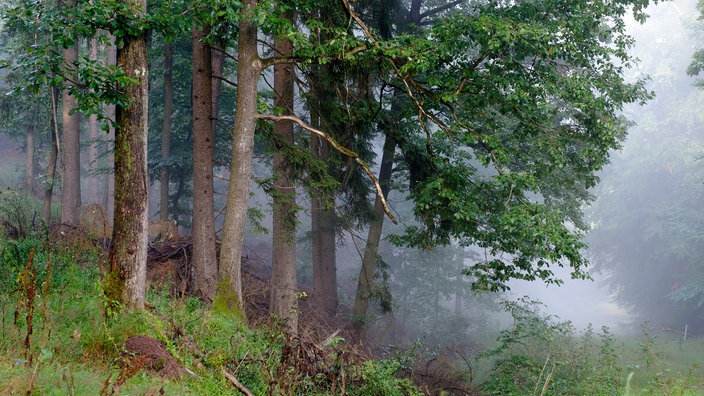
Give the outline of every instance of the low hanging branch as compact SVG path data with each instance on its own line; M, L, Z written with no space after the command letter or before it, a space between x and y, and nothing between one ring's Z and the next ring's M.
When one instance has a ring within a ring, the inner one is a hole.
M373 182L379 198L380 198L384 211L387 216L394 224L398 224L397 221L390 211L387 201L382 192L381 186L377 178L372 172L367 164L360 158L358 154L340 145L333 137L326 133L310 126L297 117L289 115L281 115L277 116L273 115L260 114L256 117L260 119L264 119L272 121L283 121L285 120L294 122L303 128L325 139L335 150L357 162L364 170Z

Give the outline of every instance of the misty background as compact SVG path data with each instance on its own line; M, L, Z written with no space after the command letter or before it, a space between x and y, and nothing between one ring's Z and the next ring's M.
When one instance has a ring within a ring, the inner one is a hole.
M592 281L570 279L570 269L555 269L564 282L560 287L539 282L510 281L511 290L501 295L475 296L469 289L470 280L460 274L462 268L472 263L473 251L460 248L443 248L433 252L402 251L386 243L380 251L387 264L392 310L389 314L376 306L377 323L383 328L387 316L411 320L415 298L409 296L410 291L437 288L437 284L420 285L417 273L427 274L437 270L437 281L451 285L434 299L437 306L473 324L487 320L486 312L494 310L499 299L516 299L525 295L543 302L548 312L581 328L590 323L597 327L605 325L616 331L632 331L646 320L656 328L682 328L686 325L704 330L697 285L685 285L685 279L695 279L704 253L694 247L701 235L701 205L697 205L704 180L701 159L704 155L702 121L703 94L696 85L697 79L686 74L694 52L704 44L704 37L695 0L677 0L648 7L649 18L644 25L630 19L629 28L635 41L631 52L640 60L637 69L630 70L633 80L649 75L648 87L656 96L644 106L633 104L624 109L624 116L633 122L621 151L612 153L611 163L600 172L601 183L593 192L596 198L592 206L585 209L592 231L589 236ZM340 234L337 255L341 305L350 305L353 298L365 232L357 230ZM271 236L250 226L245 253L255 271L266 272L271 260ZM305 210L300 214L299 241L299 280L304 286L310 283L310 270L306 254L308 214ZM265 214L258 225L271 230L269 198L257 183L252 183L254 193L250 204ZM22 148L3 135L3 151L10 157L19 158ZM157 217L159 189L156 182L150 185L151 213ZM270 171L264 160L255 159L255 178L267 178ZM419 330L407 339L437 331L419 319ZM390 198L391 206L401 207L404 193L396 192ZM302 194L298 197L301 207L307 207L306 197ZM18 180L22 171L19 159L16 166ZM384 232L393 232L388 221ZM224 189L225 183L219 180L217 188ZM221 195L215 209L224 204ZM3 184L11 184L12 180L2 180ZM465 329L477 328L466 324Z

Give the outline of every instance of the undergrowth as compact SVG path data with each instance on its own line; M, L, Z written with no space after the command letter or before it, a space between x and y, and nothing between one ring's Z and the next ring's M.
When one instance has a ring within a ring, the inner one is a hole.
M646 323L642 328L642 335L635 337L616 338L607 327L603 327L597 332L590 326L578 333L570 322L564 322L555 317L542 312L543 305L539 302L524 298L517 301L507 301L502 304L504 310L510 314L514 325L509 329L501 331L494 347L479 354L479 360L491 361L492 369L482 388L486 394L495 395L684 395L701 395L704 390L704 379L696 361L702 357L703 342L690 341L685 348L680 342L660 341ZM678 366L675 362L687 362L686 355L690 355L689 366Z
M286 335L279 326L256 329L214 312L197 299L188 297L174 299L169 295L168 285L161 290L149 289L147 294L148 308L140 312L125 312L114 318L105 317L101 299L99 261L104 259L97 249L59 247L37 237L19 240L0 240L0 272L2 335L0 339L0 394L23 393L61 395L131 394L150 395L162 394L207 395L239 394L235 382L255 395L294 394L402 395L419 393L409 379L398 377L400 363L392 360L359 360L343 339L336 339L325 345L310 344ZM185 368L179 377L163 377L156 372L147 370L146 360L125 353L125 340L134 335L147 335L163 342L167 351Z

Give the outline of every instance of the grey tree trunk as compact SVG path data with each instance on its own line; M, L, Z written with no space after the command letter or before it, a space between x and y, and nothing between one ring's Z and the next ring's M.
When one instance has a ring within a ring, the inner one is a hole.
M98 119L97 114L91 114L88 119L89 132L88 163L90 170L89 175L87 179L88 183L88 202L93 203L97 203L99 199L99 181L96 172L99 167L98 160L98 142L99 136ZM89 41L89 58L92 60L98 60L98 43L96 38L91 38Z
M103 206L110 218L111 224L113 220L112 215L114 211L114 168L112 173L109 171L105 172L103 198ZM110 123L108 132L105 137L105 143L103 147L106 165L106 167L112 167L114 163L114 156L113 154L115 131L114 127ZM107 65L117 65L117 48L114 37L112 35L108 48ZM115 105L107 105L107 117L111 120L115 120Z
M376 195L374 209L374 218L371 222L369 227L366 245L361 268L358 278L358 284L355 296L355 301L352 313L353 324L361 339L364 332L369 302L371 296L377 264L377 256L382 233L383 225L385 214L380 197ZM392 132L387 129L378 179L381 186L383 197L387 199L390 188L390 184L393 168L393 160L396 144Z
M257 39L257 30L251 19L251 13L257 4L256 0L244 0L238 35L238 68L237 77L238 87L236 103L230 172L230 182L227 197L227 205L223 227L222 243L220 257L219 276L214 306L217 310L227 312L239 318L244 318L242 300L241 271L241 255L248 205L254 143L254 135L257 118L257 92L259 76L262 69L262 62L258 54Z
M194 163L193 184L193 259L195 271L195 292L203 301L212 302L215 294L217 271L216 240L215 235L214 214L213 160L214 138L212 116L212 88L211 51L209 46L203 40L208 35L209 27L204 25L201 29L194 25L192 31L192 41L193 53L192 64L193 86L192 92L193 112L193 159Z
M27 128L26 148L25 169L25 189L27 193L31 195L34 190L34 173L35 143L36 121L39 109L38 110L39 104L37 106L30 119Z
M80 134L79 115L75 110L77 106L75 97L69 94L66 87L72 83L67 82L62 93L62 154L61 167L62 173L61 204L61 223L75 226L79 225L79 210L81 205L80 162ZM64 62L71 67L78 58L78 46L76 44L62 50Z
M172 68L173 64L172 49L172 45L168 42L165 46L164 73L164 107L162 128L161 151L162 160L166 161L170 156L171 117L173 112L173 89ZM160 220L167 220L169 217L168 205L169 201L169 184L170 172L169 165L163 164L160 171Z
M51 209L52 203L54 182L58 157L58 115L57 108L58 88L54 87L50 91L52 98L52 111L50 123L51 127L50 136L51 134L51 146L49 159L46 172L46 178L44 192L43 222L47 225L51 224Z
M108 261L109 269L105 281L104 291L108 304L120 304L108 307L114 309L123 306L134 309L143 309L146 285L146 268L148 233L147 188L147 138L148 86L146 32L142 32L139 36L126 37L124 44L117 52L117 64L120 69L126 71L130 77L136 79L138 83L120 87L127 94L128 105L124 107L120 106L116 107L115 164L115 202L113 235ZM141 17L146 10L146 1L141 0L134 2L126 2L135 15Z
M296 197L290 166L284 155L279 151L274 153L273 160L274 186L275 190L273 198L273 227L272 276L270 294L270 312L285 322L288 331L294 335L298 335L298 309L296 269ZM294 85L294 67L290 64L276 64L274 68L274 106L284 109L284 116L293 114ZM292 121L277 121L274 125L274 132L275 140L280 141L284 144L294 144L294 133ZM277 56L286 56L291 54L293 49L292 44L289 40L275 39L274 49ZM291 13L281 14L282 18L293 20Z

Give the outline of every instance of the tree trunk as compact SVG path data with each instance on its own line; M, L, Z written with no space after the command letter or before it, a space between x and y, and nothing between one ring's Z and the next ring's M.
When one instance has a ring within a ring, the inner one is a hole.
M58 88L52 87L50 91L52 104L52 111L50 123L51 127L50 135L51 137L51 147L49 161L47 166L44 196L43 220L46 226L51 224L51 211L53 191L56 168L58 157L58 141L59 137L58 130L58 111L56 107L58 94Z
M296 265L296 200L294 185L292 179L290 165L283 154L279 151L274 153L273 160L274 185L275 191L273 197L273 227L272 276L270 294L270 312L285 321L288 331L293 335L298 335L298 311ZM293 87L294 69L292 64L277 64L274 68L274 106L284 109L284 115L293 115L294 85ZM292 121L277 121L274 125L274 140L283 144L293 144L295 140ZM292 43L288 40L275 39L274 50L277 56L286 56L292 53ZM280 16L292 21L292 14L288 12Z
M39 111L39 102L37 102L37 106L35 110L32 114L28 123L27 129L26 150L25 175L25 189L28 194L32 195L34 188L34 166L36 125Z
M161 151L162 161L167 161L170 156L171 119L173 111L173 89L172 68L173 64L172 47L171 43L166 43L165 48L164 71L164 106L162 130ZM163 162L160 173L160 220L167 220L169 217L169 174L170 172L169 165Z
M61 223L74 226L79 225L79 211L81 203L80 164L80 134L79 115L75 110L77 106L75 97L69 94L67 86L73 83L67 82L62 93L62 159L61 164L62 178L61 198L62 196ZM62 50L64 62L71 68L78 57L78 46L76 44Z
M192 31L193 62L192 66L193 82L192 96L193 108L193 160L194 164L193 179L193 226L192 230L193 244L193 259L195 271L195 292L203 301L212 302L215 292L217 272L217 261L214 216L213 164L214 135L212 128L212 88L211 51L209 46L203 41L208 34L210 28L204 25L202 29L194 25Z
M320 246L320 264L318 268L320 285L319 286L321 302L321 307L331 314L337 313L338 303L337 278L336 266L337 216L334 209L322 206L319 222ZM325 151L329 151L329 147L324 143L321 147ZM324 158L329 158L329 153L323 157Z
M146 32L142 32L139 36L126 37L124 44L117 52L117 66L139 82L119 88L127 95L128 105L116 107L115 162L115 202L113 235L108 262L109 268L104 289L110 310L123 306L141 310L144 306L146 283L146 268L148 233L147 188L147 135L148 89ZM135 15L143 15L146 9L146 2L142 0L134 3L127 3Z
M90 167L89 175L87 179L88 183L88 202L97 204L98 200L99 191L97 171L99 167L98 160L98 141L99 137L98 118L97 114L91 114L88 119L89 129L88 163ZM96 38L91 38L89 41L89 58L94 61L98 59L98 43Z
M354 327L362 339L365 327L368 307L374 281L374 275L376 271L379 245L381 238L385 213L380 197L377 195L375 199L374 212L374 218L371 222L369 227L366 245L361 268L358 278L358 283L352 315ZM383 197L387 199L390 188L390 184L393 168L393 159L396 145L396 141L388 127L387 128L378 179L381 186Z
M103 207L113 223L112 215L114 211L114 168L113 172L105 171L103 198ZM114 162L114 154L113 156L115 129L110 122L108 132L105 137L105 142L103 146L106 167L111 166ZM110 36L110 43L108 47L107 65L117 65L117 48L114 36ZM111 120L115 120L115 105L107 105L107 117Z
M312 298L316 305L332 315L336 313L338 304L336 270L336 215L333 208L324 207L322 195L318 192L313 192L311 199L312 272L313 280L313 294ZM318 136L314 134L311 138L311 148L314 157L322 161L327 161L330 155L329 146ZM320 98L325 96L319 93L312 99L311 120L313 126L319 128L321 115ZM324 74L325 67L320 67L317 73Z
M225 55L224 54L225 43L219 42L218 48L211 50L212 94L212 130L215 135L217 132L217 126L219 114L219 100L222 89L222 79L224 68Z
M254 143L254 135L257 118L257 92L259 76L262 69L262 62L258 55L257 30L251 20L253 11L257 4L257 0L247 0L243 2L242 17L239 27L237 80L238 84L230 172L230 181L227 198L227 206L224 220L218 283L214 305L217 310L228 312L237 317L244 318L241 281L241 255L248 205Z

